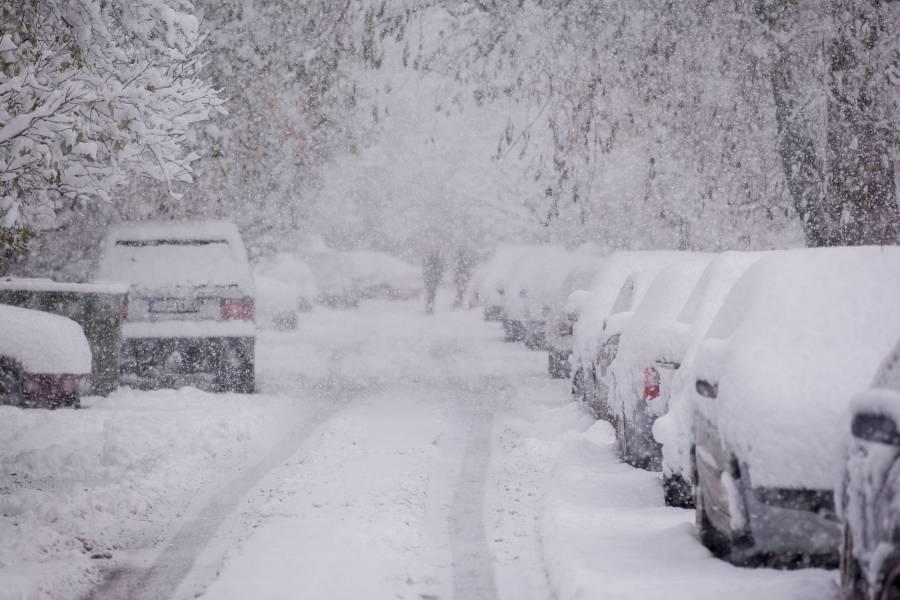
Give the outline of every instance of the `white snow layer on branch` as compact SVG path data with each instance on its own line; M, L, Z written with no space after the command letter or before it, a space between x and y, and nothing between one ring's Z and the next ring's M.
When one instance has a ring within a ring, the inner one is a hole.
M222 110L218 92L200 77L199 26L188 0L0 0L0 197L7 200L4 213L18 212L18 206L37 204L55 194L71 197L107 199L113 189L132 175L146 175L167 183L192 180L191 162L198 157L185 148L191 126Z

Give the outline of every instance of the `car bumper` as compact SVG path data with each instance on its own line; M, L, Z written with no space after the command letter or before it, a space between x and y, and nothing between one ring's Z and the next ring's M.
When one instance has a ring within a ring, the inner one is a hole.
M126 338L122 348L121 384L141 389L172 388L192 386L204 389L214 389L229 351L234 348L243 356L254 356L255 337L250 336L224 337L143 337Z
M123 336L126 340L135 339L157 338L162 339L166 338L170 339L191 338L195 339L210 338L239 338L254 337L256 330L255 322L249 321L211 321L166 320L168 321L145 321L127 322L123 324Z

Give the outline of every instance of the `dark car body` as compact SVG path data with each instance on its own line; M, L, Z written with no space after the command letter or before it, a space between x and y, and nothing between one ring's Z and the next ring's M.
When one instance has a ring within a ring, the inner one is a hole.
M190 385L213 391L253 392L255 385L255 287L243 242L236 227L226 222L199 222L195 223L143 223L112 228L108 236L98 272L99 279L127 281L130 285L127 314L123 328L122 382L139 388L178 387Z
M856 399L851 415L847 462L840 493L843 530L841 558L841 581L845 597L852 600L891 599L900 597L900 343L885 360L870 390Z

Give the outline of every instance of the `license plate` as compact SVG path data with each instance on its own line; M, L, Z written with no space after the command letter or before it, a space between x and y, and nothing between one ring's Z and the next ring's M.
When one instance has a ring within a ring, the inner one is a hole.
M196 300L175 298L165 298L161 299L153 299L149 301L149 312L154 313L194 313L199 312L199 304Z

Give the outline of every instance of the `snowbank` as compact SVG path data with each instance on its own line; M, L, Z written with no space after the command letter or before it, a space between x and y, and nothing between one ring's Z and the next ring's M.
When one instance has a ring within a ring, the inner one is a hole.
M11 357L20 363L26 372L38 374L63 374L82 375L91 373L92 357L87 340L80 326L69 318L39 311L4 305L0 305L0 355Z
M699 543L693 530L693 511L663 507L659 475L626 466L617 459L613 432L606 422L598 422L583 434L572 434L558 456L540 524L545 565L555 597L559 600L619 599L716 600L727 598L734 600L822 600L838 598L835 575L819 570L782 571L738 568L714 558Z
M146 535L157 536L187 508L201 488L220 477L226 477L286 431L289 402L279 397L209 394L191 389L147 393L121 390L106 399L84 398L85 411L42 411L0 407L0 598L81 598L98 579L107 561L156 542Z
M697 354L696 375L720 386L717 400L695 397L699 410L718 427L725 444L747 463L753 486L832 489L842 466L841 444L846 428L846 411L852 395L868 386L885 355L890 351L900 330L900 313L896 306L900 293L900 248L859 247L787 251L758 261L745 273L729 293Z

